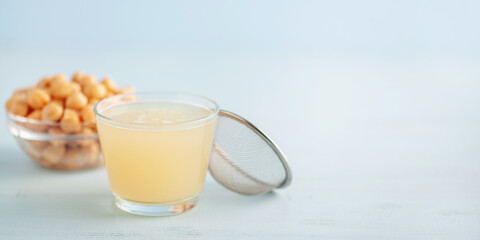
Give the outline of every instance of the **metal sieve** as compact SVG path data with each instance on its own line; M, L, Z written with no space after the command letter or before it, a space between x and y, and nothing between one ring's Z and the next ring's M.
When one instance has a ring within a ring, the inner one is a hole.
M216 180L225 187L235 192L246 195L256 195L265 193L277 188L287 187L290 183L292 179L292 175L290 167L285 156L276 144L264 133L257 128L251 123L243 118L233 113L224 110L220 110L218 115L217 126L209 164L209 171Z

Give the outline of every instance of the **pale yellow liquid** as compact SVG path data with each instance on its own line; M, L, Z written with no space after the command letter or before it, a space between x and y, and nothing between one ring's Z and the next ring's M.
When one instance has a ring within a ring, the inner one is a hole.
M194 121L208 116L212 111L200 106L186 103L166 101L142 101L120 104L103 110L100 114L115 120L125 121L124 125L99 119L98 124L98 130L111 188L114 194L126 200L147 203L168 203L194 196L200 193L204 184L215 129L216 117L205 120ZM137 124L131 124L126 122L133 122Z

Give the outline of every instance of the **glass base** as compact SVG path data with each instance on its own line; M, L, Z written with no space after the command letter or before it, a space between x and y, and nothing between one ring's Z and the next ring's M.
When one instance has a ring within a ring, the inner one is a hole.
M151 204L136 202L128 201L116 196L116 206L120 209L124 211L135 215L148 216L168 216L175 215L186 212L196 206L198 202L198 195L178 201L165 203L166 204Z

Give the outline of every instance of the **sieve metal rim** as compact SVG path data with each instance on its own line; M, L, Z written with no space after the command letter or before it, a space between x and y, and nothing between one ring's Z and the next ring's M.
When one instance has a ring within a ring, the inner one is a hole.
M218 113L219 116L223 116L228 117L240 122L256 133L259 136L267 143L277 156L280 160L284 168L286 175L285 180L278 186L275 188L284 188L290 185L292 178L292 174L290 165L286 157L274 141L263 132L250 122L244 118L234 113L230 112L226 110L220 109Z

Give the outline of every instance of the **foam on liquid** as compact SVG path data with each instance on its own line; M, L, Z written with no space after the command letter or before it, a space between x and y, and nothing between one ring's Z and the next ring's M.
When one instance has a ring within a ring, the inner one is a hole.
M137 102L133 102L125 104L120 104L106 109L101 113L111 119L140 124L144 123L153 124L169 124L185 122L200 119L211 113L211 110L201 106L187 103L171 101L141 101Z

